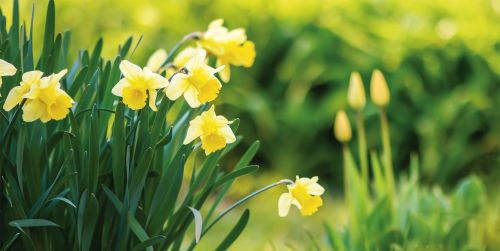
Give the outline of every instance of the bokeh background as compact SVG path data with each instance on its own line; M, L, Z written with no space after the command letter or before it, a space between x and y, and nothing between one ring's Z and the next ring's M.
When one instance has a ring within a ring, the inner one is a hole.
M420 156L422 181L429 186L439 184L446 189L473 172L492 185L499 180L500 149L500 0L407 0L364 0L358 1L336 0L167 0L56 0L57 31L72 30L72 56L76 58L77 48L92 48L99 37L104 38L104 55L112 59L120 45L130 36L143 38L131 60L142 65L156 48L169 49L190 31L204 31L211 20L222 17L229 28L245 27L250 40L255 41L257 52L256 62L251 69L233 68L232 81L224 87L219 100L220 112L231 118L241 118L239 133L245 136L240 153L256 139L261 140L261 148L254 162L262 167L255 176L240 179L231 191L234 200L266 184L285 177L318 175L328 189L325 208L314 216L303 219L296 211L283 220L277 216L277 199L282 190L277 189L256 198L247 205L253 210L247 229L235 244L235 250L298 250L315 249L315 245L324 246L322 222L340 226L347 221L342 208L342 165L340 144L333 138L332 127L335 112L346 107L346 93L350 72L354 70L361 72L367 91L371 72L375 67L383 70L391 90L391 103L388 108L395 166L398 176L407 174L410 153L417 152ZM367 126L368 148L378 148L380 144L378 114L373 104L364 111ZM32 9L35 5L35 19L43 20L47 1L21 1L22 15L28 24ZM219 240L215 230L203 240L198 250L211 249L211 238ZM217 229L227 231L233 220L229 218ZM0 0L3 11L10 9L11 0ZM35 22L36 28L40 30L42 22ZM354 142L352 150L358 149Z

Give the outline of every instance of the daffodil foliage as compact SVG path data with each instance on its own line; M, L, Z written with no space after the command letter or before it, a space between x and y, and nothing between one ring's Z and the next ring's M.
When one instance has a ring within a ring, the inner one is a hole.
M45 30L32 30L33 16L23 19L19 14L18 2L14 0L13 19L8 21L0 14L0 189L0 250L181 250L192 249L208 230L235 206L219 214L219 204L237 177L256 171L258 166L248 166L260 145L256 141L239 160L234 154L227 155L242 139L235 134L239 123L237 119L229 119L221 115L222 109L216 110L213 103L224 88L219 80L221 71L228 75L230 65L250 67L255 54L253 43L248 41L242 28L229 32L220 21L210 25L210 32L198 32L182 40L172 51L158 50L144 66L134 60L132 49L142 50L139 43L130 38L120 45L115 58L108 60L101 57L103 40L99 38L93 50L79 50L77 58L70 58L71 32L56 33L54 0L48 2ZM250 215L245 211L233 229L221 239L220 250L226 250L244 229ZM195 48L181 51L188 40L199 45ZM33 33L44 33L43 41L33 41ZM43 43L39 54L34 53L34 42ZM191 225L195 225L195 234L185 234ZM208 57L217 57L212 67ZM192 245L186 245L187 238L192 238ZM33 8L44 8L38 4Z

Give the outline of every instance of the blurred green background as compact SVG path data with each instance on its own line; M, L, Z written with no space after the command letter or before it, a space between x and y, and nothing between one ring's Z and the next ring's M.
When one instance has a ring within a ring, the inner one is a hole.
M308 232L322 243L322 220L337 225L345 223L341 208L342 167L340 144L333 139L332 124L335 112L346 107L346 93L350 72L356 70L361 73L367 90L372 69L379 68L384 72L391 91L391 103L388 108L396 174L406 173L411 152L418 152L421 159L421 174L424 184L449 187L468 174L475 173L482 177L489 176L492 183L498 180L500 163L500 0L412 0L406 1L386 0L338 1L268 0L192 0L188 1L116 0L56 0L57 31L72 30L72 53L76 56L76 48L92 48L100 35L104 38L104 55L113 58L119 45L132 34L136 40L143 34L142 41L132 58L134 62L144 64L151 53L158 48L169 49L190 31L204 31L211 20L222 17L229 28L244 27L257 48L256 62L251 69L233 68L232 80L222 90L219 110L228 117L241 119L239 133L245 136L243 149L257 139L261 140L261 149L255 162L263 167L257 176L241 179L233 189L234 199L265 184L286 177L319 175L321 183L328 187L325 210L314 216L304 219L294 212L289 218L281 219L277 216L276 200L282 191L273 191L253 200L249 206L253 209L249 227L235 245L253 250L271 249L272 244L280 251L295 246L297 250L312 248ZM380 148L379 123L376 108L370 104L365 111L369 148ZM42 19L47 1L21 1L22 15L28 23L33 3L36 18ZM11 7L11 0L0 0L3 10ZM202 242L199 250L210 246L210 241ZM256 238L263 234L269 238ZM358 149L354 142L352 150Z

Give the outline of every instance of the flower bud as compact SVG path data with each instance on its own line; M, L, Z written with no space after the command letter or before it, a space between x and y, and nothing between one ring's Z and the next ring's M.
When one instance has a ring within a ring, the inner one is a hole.
M346 114L343 110L341 110L337 112L337 114L335 120L334 128L334 132L335 136L340 142L345 143L349 142L351 140L352 134L351 127L348 118Z
M356 110L362 110L364 107L366 103L365 91L361 76L358 72L355 71L351 73L350 79L347 96L347 100L350 107Z
M390 95L386 80L385 79L381 71L377 69L375 69L372 74L370 92L371 98L373 103L379 107L383 107L387 106L390 100Z

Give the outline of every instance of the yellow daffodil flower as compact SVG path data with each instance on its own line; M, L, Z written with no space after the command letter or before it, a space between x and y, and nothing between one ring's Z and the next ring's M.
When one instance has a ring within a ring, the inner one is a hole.
M225 117L216 115L213 104L209 110L204 112L192 120L188 129L184 144L188 144L197 138L200 138L202 143L201 147L205 150L205 154L207 155L223 148L228 144L233 143L236 139L235 135L229 126L230 122Z
M43 72L39 71L31 71L23 74L22 79L19 86L12 88L7 96L6 100L3 106L3 110L9 111L17 105L21 103L25 95L31 90L32 86L38 86L43 75Z
M162 76L156 73L153 73L149 67L145 67L142 69L138 66L124 59L120 64L120 69L124 77L113 87L112 92L115 95L123 98L123 103L127 105L130 109L136 110L144 108L149 94L149 106L153 111L157 111L156 103L157 89L168 87L168 80Z
M6 76L10 76L14 75L17 71L17 69L11 64L1 59L0 58L0 89L2 85L2 79L1 77ZM1 97L1 93L0 95Z
M74 102L66 92L60 88L60 81L67 71L66 69L54 74L42 78L43 73L39 71L32 71L24 73L22 77L22 81L19 86L13 88L9 93L3 108L8 111L26 99L26 102L22 108L23 112L23 121L30 122L40 119L44 123L45 123L51 120L60 120L65 118L69 112L69 110Z
M206 56L206 51L202 49L198 49L195 53L196 53L186 64L183 68L185 71L179 71L173 76L170 84L165 91L168 98L172 100L177 100L182 94L190 107L195 108L205 103L216 99L222 86L219 80L214 76L221 68L215 69L207 65L205 60Z
M255 52L255 46L252 41L248 41L245 30L241 28L238 28L230 31L225 27L223 25L223 19L217 19L209 24L208 30L203 35L200 40L200 45L210 53L217 57L216 67L225 66L223 70L219 74L221 78L224 82L228 82L230 78L230 65L239 66L250 67L253 65L256 53Z
M293 184L287 185L288 193L283 193L280 197L278 202L279 216L283 217L287 216L291 205L296 206L300 211L303 216L313 215L323 203L320 196L324 193L324 188L317 183L319 177L307 178L299 178L299 176L296 176L296 180Z
M166 60L168 55L166 51L163 49L158 49L150 56L146 65L146 67L150 68L152 71L158 73L162 71L161 66L165 61Z

